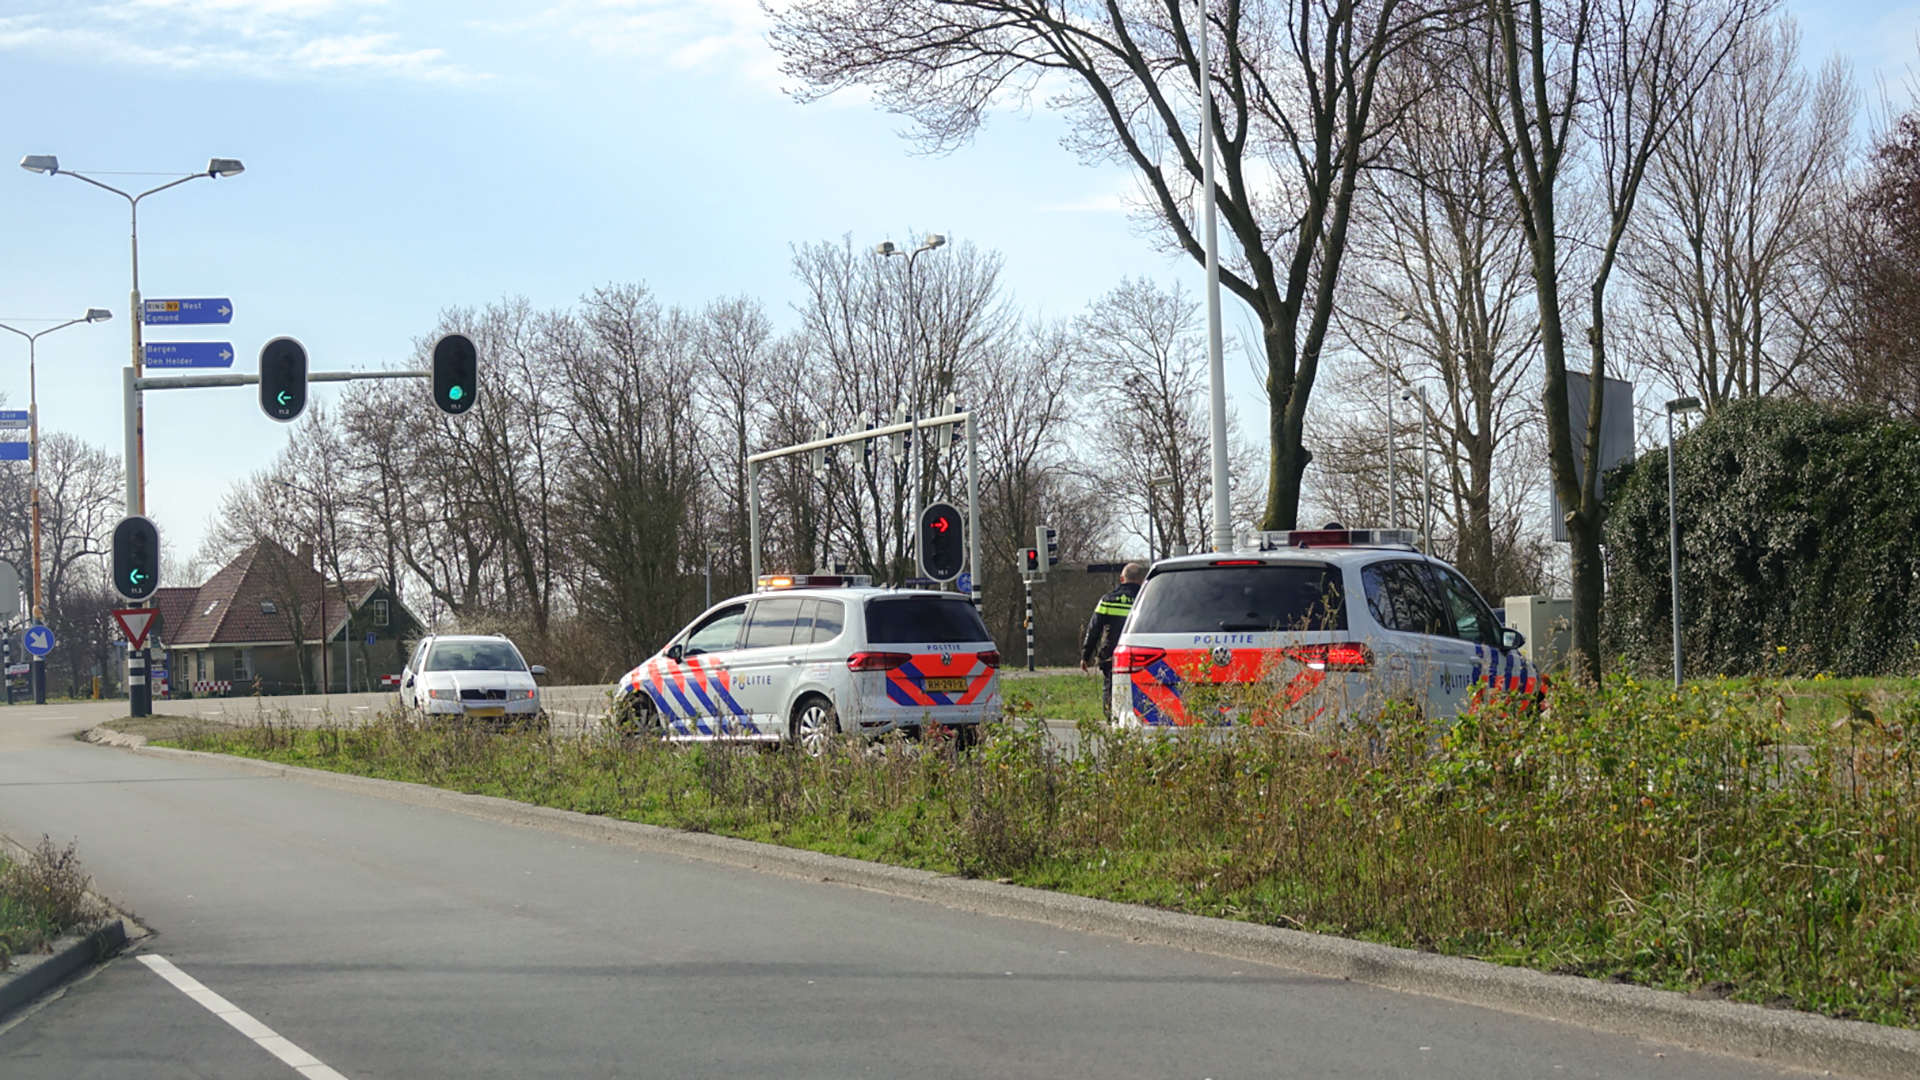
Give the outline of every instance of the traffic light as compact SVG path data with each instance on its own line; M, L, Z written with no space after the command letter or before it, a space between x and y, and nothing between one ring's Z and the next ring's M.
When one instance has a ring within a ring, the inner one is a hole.
M1026 575L1045 575L1042 567L1040 549L1029 547L1021 550L1021 572Z
M457 415L469 410L477 400L478 366L477 348L471 339L461 333L448 333L435 342L432 353L432 375L434 402L439 409L448 414Z
M924 576L944 582L957 578L964 567L966 547L964 526L959 511L949 503L934 503L925 508L920 518L918 551L920 568Z
M1060 560L1057 537L1057 532L1053 527L1039 526L1036 530L1036 545L1044 554L1047 566L1057 565Z
M129 601L141 601L151 596L158 586L160 569L160 545L156 527L147 517L131 516L122 519L115 529L113 537L113 570L115 589Z
M265 343L260 352L259 390L261 409L271 418L285 423L294 420L304 411L307 399L308 356L303 346L295 338L279 337Z

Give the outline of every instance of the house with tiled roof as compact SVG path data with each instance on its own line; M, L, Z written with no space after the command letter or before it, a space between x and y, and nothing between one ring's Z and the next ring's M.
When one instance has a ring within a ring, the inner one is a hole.
M169 686L174 695L268 694L347 691L350 667L352 690L382 689L383 677L397 677L404 663L405 645L423 634L423 625L382 582L370 579L329 582L315 569L310 549L305 544L297 554L264 537L243 551L200 586L157 589L150 604L160 611L153 633L165 651Z

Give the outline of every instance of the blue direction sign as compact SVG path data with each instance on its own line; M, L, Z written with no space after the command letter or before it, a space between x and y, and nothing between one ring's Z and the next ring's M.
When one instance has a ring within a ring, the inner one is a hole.
M972 578L970 572L962 572L956 580L956 587L957 591L963 594L971 594L972 590Z
M55 643L55 635L50 628L43 626L35 626L26 630L23 636L23 645L27 652L36 657L45 657L53 650Z
M143 322L148 325L173 325L226 324L232 320L232 304L228 298L187 298L183 299L156 299L144 301Z
M31 413L25 410L0 410L0 430L23 430L30 427Z
M144 344L145 365L149 367L164 368L227 368L232 366L234 354L231 344L226 342L151 342Z
M23 441L6 441L0 443L0 461L25 461L30 460L30 443Z

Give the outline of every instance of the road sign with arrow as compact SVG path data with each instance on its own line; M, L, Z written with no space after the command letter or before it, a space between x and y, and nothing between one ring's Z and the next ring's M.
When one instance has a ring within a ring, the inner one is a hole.
M231 322L233 307L228 298L184 298L180 299L152 299L144 301L143 322L148 325L188 325L225 324Z
M23 636L23 647L33 656L43 658L51 652L55 645L55 635L50 628L43 626L36 626L28 628Z
M234 352L230 342L148 342L143 345L145 366L159 368L227 368L232 366Z

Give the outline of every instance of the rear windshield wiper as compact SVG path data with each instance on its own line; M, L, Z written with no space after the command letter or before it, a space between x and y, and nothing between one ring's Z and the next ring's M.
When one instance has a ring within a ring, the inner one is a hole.
M1232 623L1223 621L1217 624L1221 630L1227 632L1262 632L1272 630L1276 628L1268 623L1260 622L1253 623L1243 622Z

